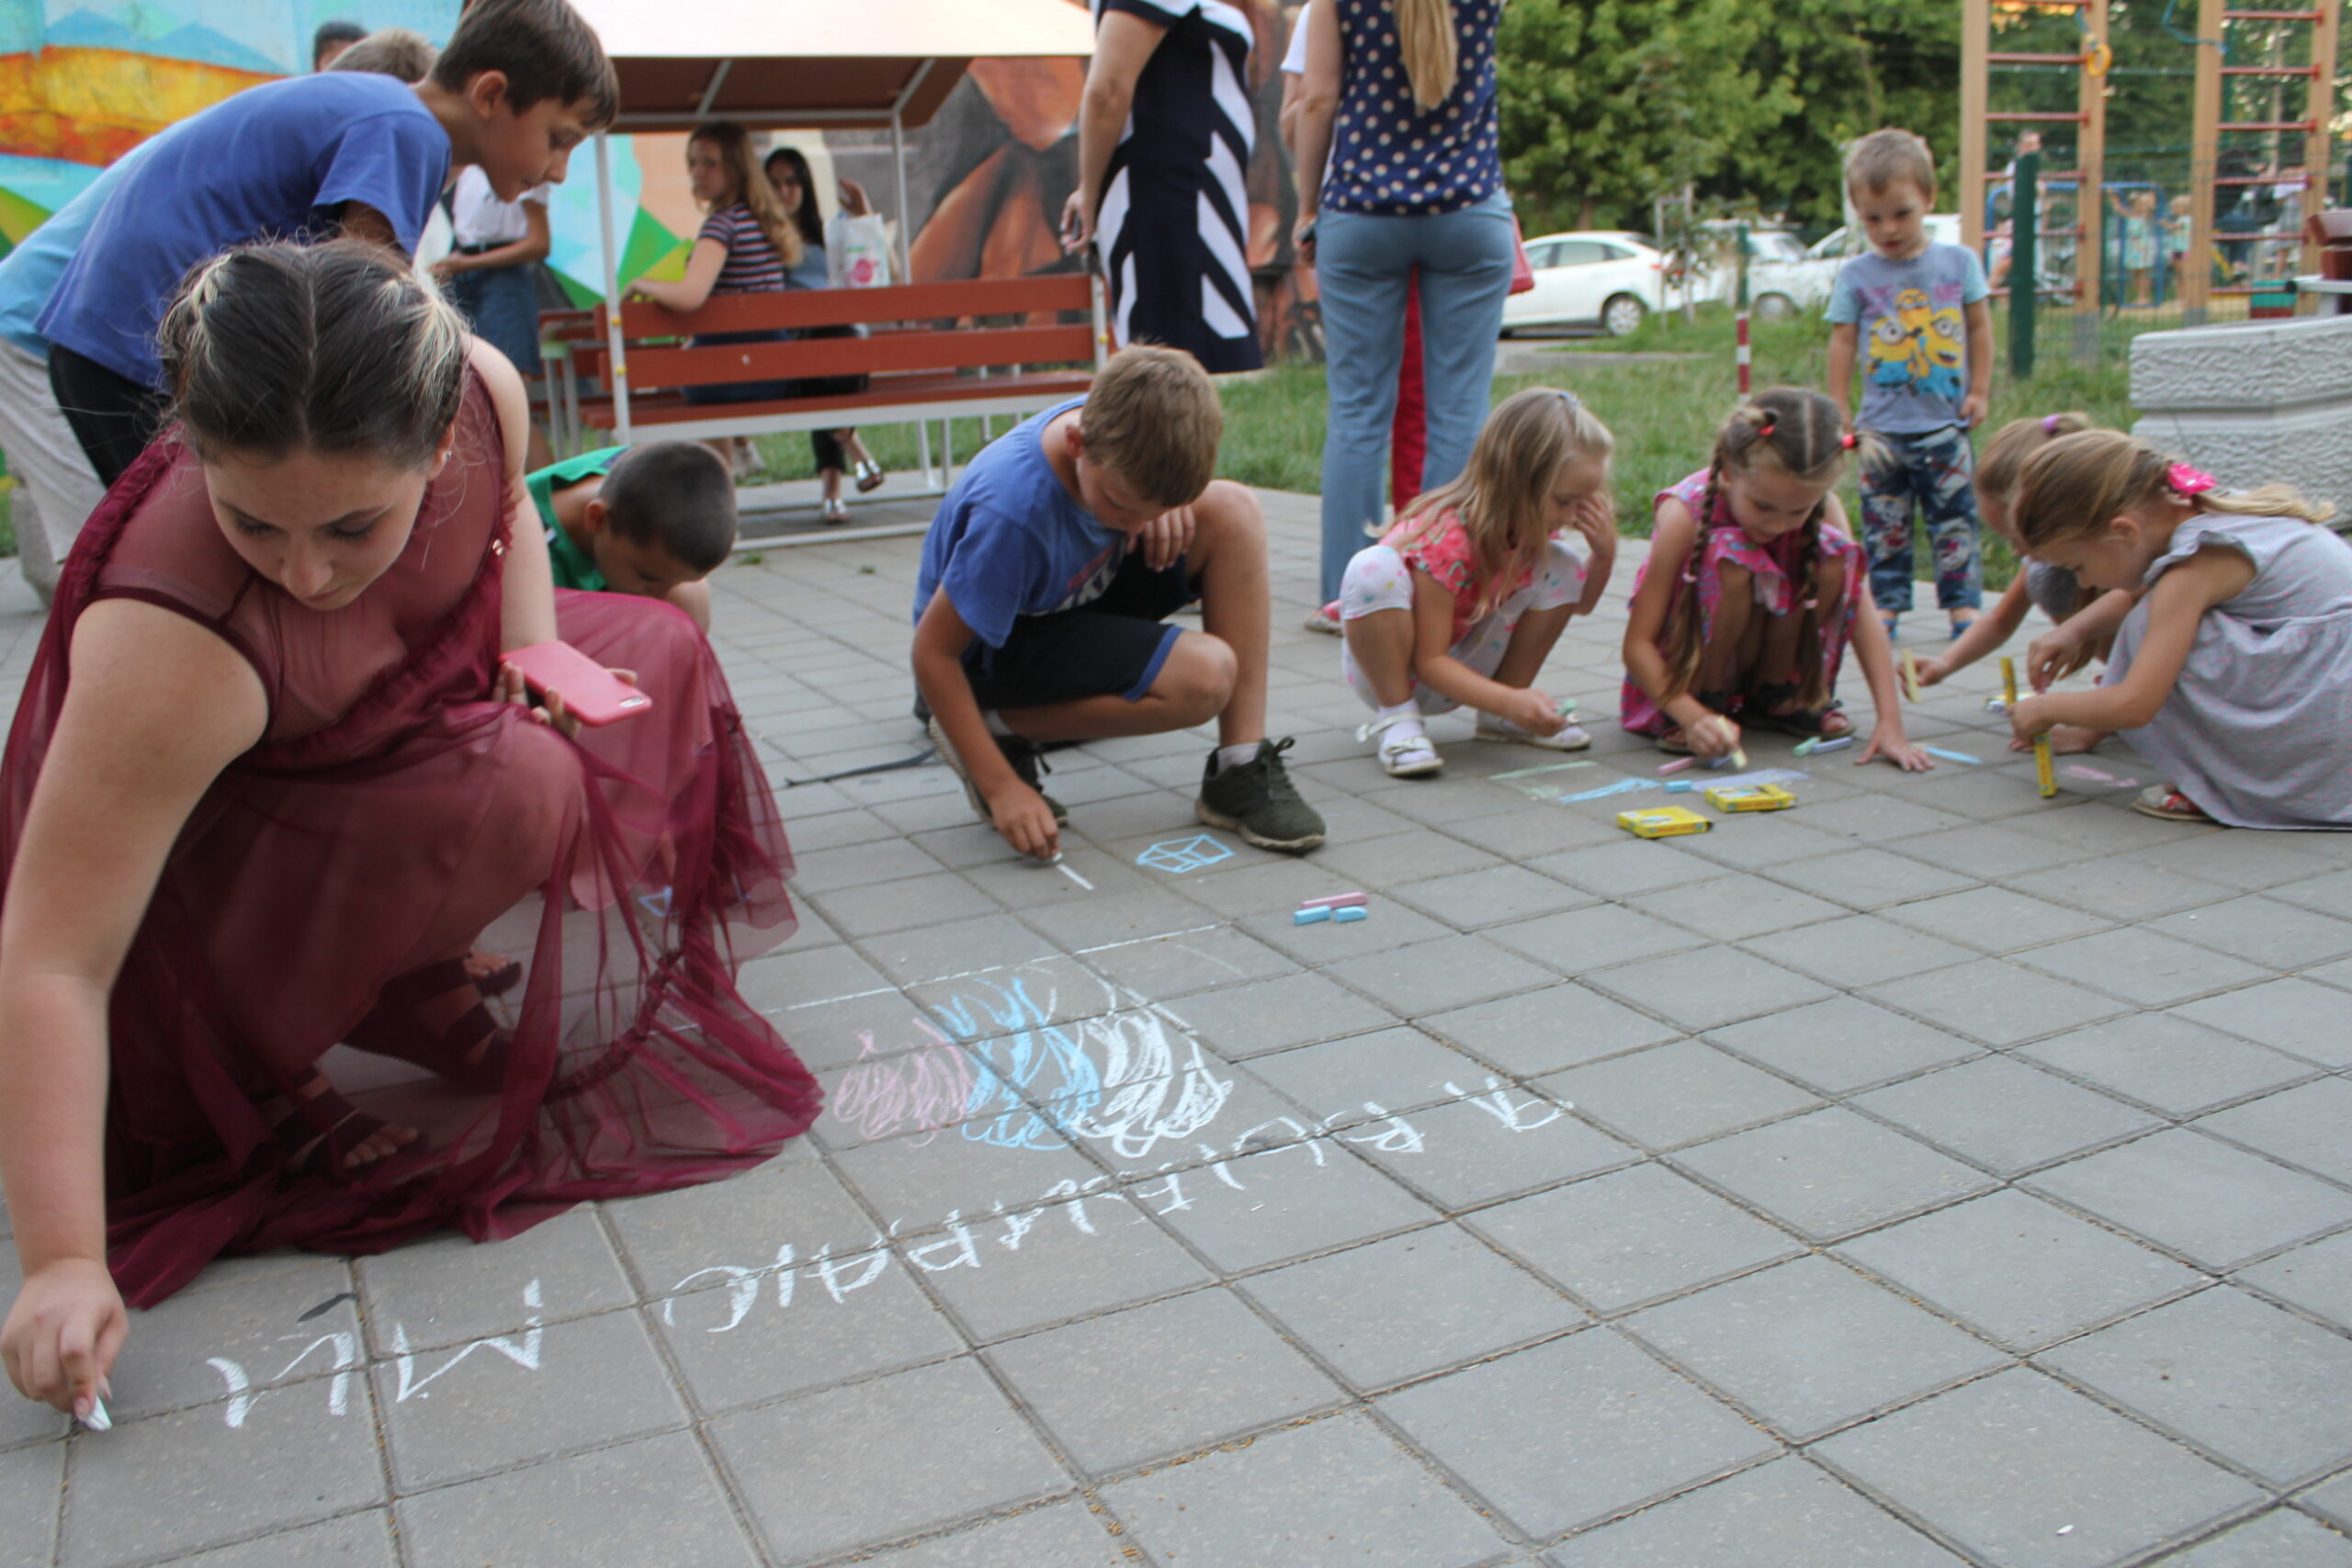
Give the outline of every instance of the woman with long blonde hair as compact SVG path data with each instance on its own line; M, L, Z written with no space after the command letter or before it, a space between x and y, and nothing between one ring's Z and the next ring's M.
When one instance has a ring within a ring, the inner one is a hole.
M1321 603L1337 599L1346 566L1384 515L1380 480L1396 397L1407 293L1417 287L1423 327L1427 442L1420 489L1436 490L1461 475L1487 412L1496 342L1513 266L1514 229L1498 152L1495 45L1502 0L1333 0L1312 10L1297 116L1298 246L1317 271L1327 354L1329 408L1323 463Z

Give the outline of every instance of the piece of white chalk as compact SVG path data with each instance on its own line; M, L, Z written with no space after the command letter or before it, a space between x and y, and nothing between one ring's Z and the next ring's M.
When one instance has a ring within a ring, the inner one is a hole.
M92 1398L91 1408L87 1415L82 1417L82 1423L88 1431L104 1432L110 1430L112 1423L101 1396L94 1394Z

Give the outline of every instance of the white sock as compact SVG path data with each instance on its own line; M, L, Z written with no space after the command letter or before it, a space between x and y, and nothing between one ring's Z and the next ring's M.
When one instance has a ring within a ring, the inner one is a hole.
M1003 718L1000 711L983 709L982 716L989 734L1001 738L1012 738L1016 734Z
M1234 767L1245 764L1254 760L1259 753L1260 742L1254 741L1241 744L1218 748L1215 753L1216 773L1219 774Z
M1409 698L1403 702L1379 708L1374 715L1374 723L1384 727L1399 720L1412 720L1418 722L1421 716L1415 702Z

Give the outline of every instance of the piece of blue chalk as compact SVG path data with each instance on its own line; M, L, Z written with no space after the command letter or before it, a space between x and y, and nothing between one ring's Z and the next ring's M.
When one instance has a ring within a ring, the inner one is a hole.
M1294 915L1294 925L1302 925L1333 919L1334 909L1325 907L1300 908Z
M1361 921L1368 919L1369 910L1362 907L1342 907L1334 911L1331 918L1337 922Z
M1684 780L1674 780L1666 784L1665 788L1668 793L1681 793L1695 792L1700 786L1699 781Z

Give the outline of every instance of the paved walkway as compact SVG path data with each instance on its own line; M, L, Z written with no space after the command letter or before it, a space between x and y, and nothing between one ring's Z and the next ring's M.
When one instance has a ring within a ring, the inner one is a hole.
M782 789L801 858L802 932L744 978L834 1096L816 1133L763 1171L695 1191L583 1208L506 1244L432 1243L356 1262L289 1255L227 1263L138 1324L107 1436L0 1401L0 1565L886 1565L891 1568L1919 1568L1950 1564L2344 1568L2352 1551L2352 836L2232 833L2151 822L2123 806L2146 770L2118 751L2061 768L2062 797L2044 804L1982 708L1989 670L1918 710L1921 739L1974 758L1923 776L1807 761L1799 808L1645 843L1612 826L1627 798L1557 799L1653 774L1657 758L1611 729L1622 598L1560 648L1555 682L1600 723L1589 764L1467 742L1466 720L1440 721L1445 777L1399 784L1366 759L1329 642L1303 634L1314 502L1272 496L1278 542L1276 723L1333 839L1305 861L1259 853L1191 818L1204 741L1187 735L1059 753L1049 784L1074 812L1065 872L1015 863L936 765ZM723 654L779 784L910 755L904 646L915 540L779 551L718 576ZM1374 896L1364 922L1293 926L1300 899L1360 887ZM0 616L0 674L21 679L32 615Z

